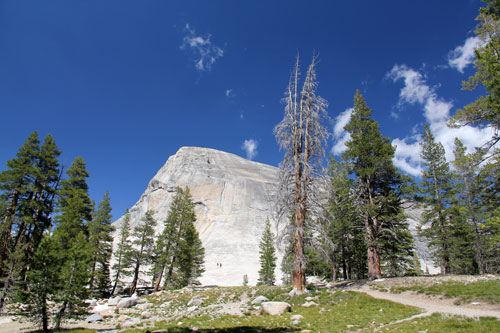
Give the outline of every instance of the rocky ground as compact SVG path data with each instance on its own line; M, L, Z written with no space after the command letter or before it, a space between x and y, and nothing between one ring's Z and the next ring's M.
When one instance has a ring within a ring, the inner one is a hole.
M180 325L188 319L201 317L213 320L228 315L238 317L259 316L263 313L278 315L289 310L290 305L285 302L268 302L266 295L272 298L287 294L287 289L276 287L238 287L208 288L185 288L174 291L163 291L142 297L120 297L98 300L90 300L89 316L78 321L72 321L65 323L64 327L69 328L77 327L112 332L118 332L133 327L143 329L152 329L156 322L166 321L171 324ZM459 281L465 283L480 281L499 280L500 276L488 275L480 276L412 277L383 279L372 281L357 281L327 284L315 279L308 281L333 291L340 289L365 293L373 297L413 306L423 309L423 313L401 320L408 320L437 313L441 313L475 318L482 317L493 317L500 318L500 304L490 304L486 302L471 302L457 305L455 299L441 296L431 296L411 291L391 293L390 288L439 284L445 281ZM15 316L1 316L0 321L0 332L30 331L34 329L30 323L23 322ZM316 306L317 298L312 295L303 299L302 307ZM295 318L289 318L298 325L302 319L300 315Z

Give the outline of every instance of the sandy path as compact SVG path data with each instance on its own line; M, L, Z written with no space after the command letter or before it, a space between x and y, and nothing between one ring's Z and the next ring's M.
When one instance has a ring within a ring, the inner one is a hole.
M495 317L500 319L500 310L498 306L480 305L453 305L453 299L442 299L433 297L429 297L425 295L408 292L397 294L377 291L372 289L367 285L364 285L358 288L352 288L353 291L357 291L365 293L375 298L388 300L402 304L416 307L424 309L426 311L424 315L430 315L434 313L438 313L464 316L473 318L484 317ZM483 307L488 307L492 309L486 309Z

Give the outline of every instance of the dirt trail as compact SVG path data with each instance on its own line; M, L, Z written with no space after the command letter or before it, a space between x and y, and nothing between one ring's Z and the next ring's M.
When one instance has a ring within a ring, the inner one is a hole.
M464 316L473 318L484 317L495 317L500 319L500 306L483 304L473 305L453 305L454 299L448 298L438 298L410 292L406 292L398 294L373 290L366 283L364 286L352 288L351 290L365 293L375 298L388 300L402 304L421 308L427 311L421 316L430 315L434 313L438 313Z

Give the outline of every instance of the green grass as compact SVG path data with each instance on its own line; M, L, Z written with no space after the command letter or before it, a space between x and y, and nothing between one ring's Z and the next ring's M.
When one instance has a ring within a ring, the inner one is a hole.
M490 281L480 281L468 283L453 281L448 281L427 286L423 285L403 286L393 287L389 290L394 293L398 293L410 290L429 295L441 295L449 297L456 297L459 299L458 303L462 303L474 301L481 301L496 304L500 303L500 280L492 280Z
M129 330L125 332L143 332L161 329L168 329L168 332L187 332L194 328L201 332L268 332L297 331L308 329L314 332L343 332L350 330L369 329L420 313L422 310L412 307L406 306L383 300L378 300L361 293L351 292L333 292L323 291L301 296L289 297L285 289L274 287L258 287L258 292L254 295L263 295L274 301L286 301L292 305L292 312L278 316L262 315L253 313L243 316L211 316L207 315L190 318L188 317L156 323L154 328ZM231 295L240 295L246 292L250 294L251 288L217 288L220 290L208 290L203 293L197 293L202 297L206 297L206 302L215 301ZM307 296L319 297L313 301L319 306L301 307ZM292 325L290 317L298 313L304 317L298 325ZM175 301L183 303L188 301L194 294ZM164 300L159 298L154 301L161 302Z
M491 333L500 331L500 320L493 318L481 318L478 320L455 316L444 316L440 314L433 314L432 316L416 319L398 324L390 325L381 329L381 331L400 332L425 332L429 333L436 332L440 333L449 332L484 332Z

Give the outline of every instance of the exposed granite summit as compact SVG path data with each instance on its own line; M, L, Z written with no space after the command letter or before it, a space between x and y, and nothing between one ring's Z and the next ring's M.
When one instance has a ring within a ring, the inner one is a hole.
M195 147L182 147L175 155L171 156L149 183L147 188L139 200L130 210L131 228L137 225L147 210L151 210L158 223L157 234L161 231L177 186L189 186L195 205L197 220L196 226L205 249L205 272L200 281L204 284L231 285L241 285L243 277L247 273L250 285L257 282L259 266L259 243L266 219L271 217L272 205L278 172L278 168L244 159L236 155L212 149ZM118 230L121 226L123 216L113 224ZM221 263L223 267L218 267L217 263Z

